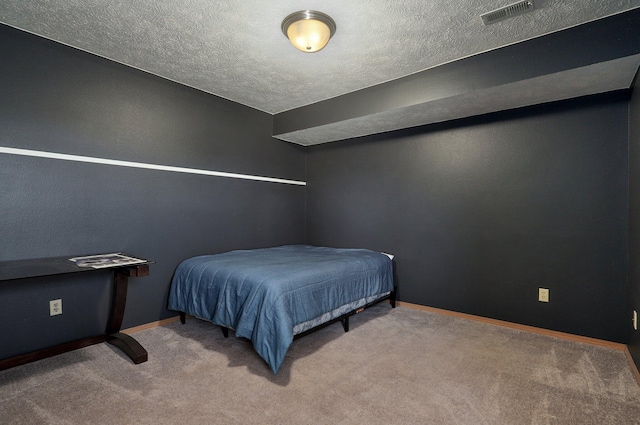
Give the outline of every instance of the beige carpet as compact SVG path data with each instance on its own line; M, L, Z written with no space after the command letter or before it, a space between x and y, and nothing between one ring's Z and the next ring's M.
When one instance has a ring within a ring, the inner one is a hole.
M134 335L149 351L149 362L135 366L112 346L102 344L0 372L0 424L425 424L640 424L640 389L622 352L403 307L392 309L387 305L379 305L351 318L351 332L344 333L339 323L294 342L278 375L274 375L246 341L233 337L223 339L219 327L194 319L140 332Z

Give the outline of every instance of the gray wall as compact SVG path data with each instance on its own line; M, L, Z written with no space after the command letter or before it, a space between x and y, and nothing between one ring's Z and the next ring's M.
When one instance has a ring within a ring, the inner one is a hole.
M630 311L626 315L624 325L629 334L628 344L629 350L636 364L640 370L640 331L633 330L631 319L634 308L640 315L640 94L637 74L630 102L629 111L629 165L630 169L629 192L629 281L630 285L629 296Z
M400 300L404 301L619 342L627 339L627 99L627 93L615 93L451 122L310 148L307 157L307 241L313 244L335 246L361 246L396 254ZM550 288L550 304L537 301L538 287Z
M170 279L178 262L190 256L236 249L304 242L304 186L147 170L0 154L0 261L19 259L122 251L156 261L148 277L131 279L123 327L129 327L176 315L165 309ZM304 150L271 138L272 116L31 35L0 25L0 146L299 180L304 180ZM2 282L0 292L4 304L0 312L1 358L49 345L103 332L111 291L108 271L63 278ZM63 316L49 317L48 299L63 298Z

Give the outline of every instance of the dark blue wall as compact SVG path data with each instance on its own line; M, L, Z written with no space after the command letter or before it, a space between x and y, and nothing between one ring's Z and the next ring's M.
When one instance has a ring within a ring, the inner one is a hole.
M366 247L396 253L401 300L615 341L629 341L633 356L640 360L640 343L636 333L629 333L629 304L640 309L639 271L633 259L627 268L627 241L632 258L637 257L639 236L637 187L640 183L639 95L635 92L630 103L626 92L573 100L303 149L271 138L272 116L31 35L0 25L0 146L12 147L308 181L309 187L127 168L0 154L0 260L121 251L156 260L149 277L131 279L124 328L172 316L164 307L171 275L180 260L194 255L243 248L306 242L321 245ZM0 289L6 307L0 310L0 358L103 331L110 295L110 274L99 272L90 276L5 282ZM63 316L48 316L48 300L63 298ZM537 287L551 288L551 303L537 302ZM631 196L628 192L629 160L631 164Z
M628 348L639 370L640 368L640 330L634 330L632 324L632 311L636 310L640 315L640 88L637 73L629 107L629 165L630 169L629 192L629 280L630 287L629 294L629 301L630 307L624 325L629 334Z
M149 277L131 279L123 327L130 327L175 315L165 309L170 280L177 263L188 256L245 248L304 242L304 186L147 170L0 154L0 261L17 259L123 251L156 261ZM0 25L0 146L298 180L304 180L304 150L271 138L272 116L156 77L86 53ZM0 358L104 331L110 292L110 277L108 272L66 279L37 279L2 283L0 293L4 306L0 311ZM63 298L63 316L49 317L48 299Z
M396 254L400 300L404 301L619 342L627 339L627 109L628 93L616 93L512 111L310 148L307 157L307 241L313 244L335 246L361 246ZM550 304L537 302L538 287L550 288Z

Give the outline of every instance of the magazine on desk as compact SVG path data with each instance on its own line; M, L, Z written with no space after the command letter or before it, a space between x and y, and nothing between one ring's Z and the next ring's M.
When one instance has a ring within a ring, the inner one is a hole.
M109 254L104 254L80 257L70 258L69 260L75 263L79 267L89 267L97 269L101 268L116 267L136 264L148 262L146 260L128 256L118 253L113 253Z

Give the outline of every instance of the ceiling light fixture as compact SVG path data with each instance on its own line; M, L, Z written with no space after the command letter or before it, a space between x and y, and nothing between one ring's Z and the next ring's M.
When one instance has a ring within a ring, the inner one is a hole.
M329 40L334 34L336 30L336 25L334 21L330 16L318 11L305 10L296 12L289 15L283 20L281 28L283 33L298 50L309 53L316 52L325 47Z

